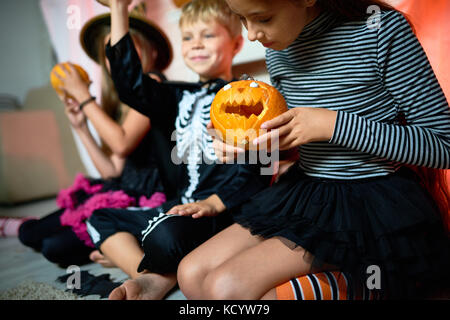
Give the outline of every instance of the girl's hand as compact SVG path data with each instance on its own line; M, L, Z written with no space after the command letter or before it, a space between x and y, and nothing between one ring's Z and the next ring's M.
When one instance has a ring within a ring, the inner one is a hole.
M192 203L180 205L175 206L168 211L167 214L177 214L181 216L192 216L194 219L202 217L209 217L216 216L222 212L226 209L219 197L217 195L213 195L208 198L204 200L199 201Z
M311 142L328 141L333 137L337 113L338 112L322 108L317 108L298 107L289 110L283 114L273 119L262 124L260 128L266 129L271 131L256 138L253 142L254 145L266 146L269 141L278 141L278 146L279 150L286 150L300 146Z
M73 65L69 63L69 69L65 65L61 65L62 71L63 69L65 73L65 77L61 77L59 74L54 71L53 73L62 83L61 89L68 95L72 96L78 101L84 101L90 97L89 87L90 83L86 83L81 77Z
M215 129L210 121L207 126L207 129L213 139L213 147L216 155L220 163L234 163L234 161L239 156L237 155L245 152L245 150L241 148L233 146L227 144L222 141L219 135L217 135Z
M66 104L65 111L67 117L68 117L69 121L74 129L86 129L87 127L87 120L85 115L78 107L78 102L75 106Z

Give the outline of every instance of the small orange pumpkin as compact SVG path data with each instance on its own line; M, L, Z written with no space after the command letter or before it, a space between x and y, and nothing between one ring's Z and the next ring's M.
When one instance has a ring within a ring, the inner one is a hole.
M61 89L63 85L62 81L54 75L54 71L55 72L64 79L66 76L66 71L62 66L63 64L65 68L69 70L70 67L67 61L63 63L61 63L54 66L50 74L50 81L52 86L59 95L63 95L64 91ZM72 63L72 64L75 68L81 77L86 83L90 83L90 80L88 75L86 71L80 66ZM73 99L73 97L69 96L69 97Z
M216 95L210 109L210 116L212 124L222 135L222 140L228 144L248 149L253 149L252 141L261 134L265 132L259 128L263 123L272 119L280 115L288 110L287 105L284 98L278 90L272 86L261 81L249 80L242 80L230 83L222 88Z

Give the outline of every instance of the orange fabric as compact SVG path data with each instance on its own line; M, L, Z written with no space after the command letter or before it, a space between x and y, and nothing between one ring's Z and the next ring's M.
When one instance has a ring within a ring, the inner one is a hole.
M414 27L417 36L426 53L432 67L448 101L450 101L450 60L448 56L450 49L450 1L446 0L401 0L394 3L395 7L407 15ZM450 170L447 170L447 181L450 191Z
M315 300L315 297L314 290L311 283L307 277L308 276L302 276L304 277L297 278L298 283L302 290L304 300Z
M338 272L331 272L337 280L338 284L339 299L337 300L347 300L347 282L345 277L342 273Z
M298 300L317 300L317 298L312 284L309 277L313 277L317 280L323 300L332 300L332 292L331 285L325 273L317 273L306 276L299 277L292 280L297 282L298 285L302 294L302 297L297 297ZM291 280L281 285L276 288L277 300L296 300L294 288L292 287ZM337 284L339 297L333 300L347 300L347 281L345 275L339 272L330 272L336 280Z
M276 288L276 292L277 300L296 300L295 298L294 291L291 285L291 282L289 281L277 287Z
M331 286L329 283L328 279L324 273L318 273L320 274L316 274L312 275L318 280L319 285L321 289L322 297L323 300L331 300L332 298L332 291Z

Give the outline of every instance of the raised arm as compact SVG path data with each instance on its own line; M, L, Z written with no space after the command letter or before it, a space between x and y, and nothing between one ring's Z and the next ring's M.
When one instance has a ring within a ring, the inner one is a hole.
M111 16L111 46L114 46L123 36L129 32L128 7L132 1L130 0L110 0ZM103 0L99 2L106 2Z
M177 92L170 86L162 85L143 72L142 65L132 39L129 33L129 24L128 7L131 3L131 0L96 0L111 9L111 38L106 47L106 55L109 61L111 69L111 76L119 95L120 100L139 112L151 118L153 123L161 127L169 127L176 117L176 110L171 110L165 107L169 105L176 105L176 98Z

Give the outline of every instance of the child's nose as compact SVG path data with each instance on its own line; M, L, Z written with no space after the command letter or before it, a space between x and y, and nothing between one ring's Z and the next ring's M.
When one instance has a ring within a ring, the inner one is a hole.
M203 48L203 43L201 39L202 38L198 38L194 40L193 44L193 48Z
M254 41L262 39L263 35L264 34L260 31L254 29L250 29L249 27L248 32L248 38L250 41Z
M254 30L249 28L248 31L248 40L253 41L257 40L257 34Z

